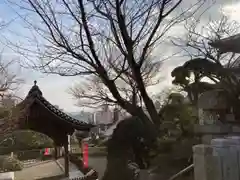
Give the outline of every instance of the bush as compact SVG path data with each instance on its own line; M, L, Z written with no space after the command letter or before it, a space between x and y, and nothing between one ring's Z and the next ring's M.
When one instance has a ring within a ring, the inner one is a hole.
M3 135L4 136L0 137L0 154L6 154L11 152L24 150L39 149L48 148L53 147L53 140L49 138L49 137L45 135L34 131L26 130L21 130L19 131L15 131L11 133Z
M23 166L24 165L20 162L22 161L20 161L14 157L6 156L0 156L0 172L18 171L22 170Z
M14 152L14 156L15 154L18 159L24 161L22 160L35 159L40 158L41 156L40 150L32 150L28 151L22 151Z

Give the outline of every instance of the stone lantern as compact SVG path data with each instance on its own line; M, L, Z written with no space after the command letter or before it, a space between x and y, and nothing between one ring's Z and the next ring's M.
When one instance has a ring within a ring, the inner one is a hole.
M202 143L205 144L209 144L213 138L225 135L231 132L231 128L226 122L226 124L221 122L221 119L225 121L227 116L226 112L227 112L228 107L225 99L220 90L215 89L217 90L213 90L202 93L199 97L198 102L198 106L199 112L198 110L199 118L199 124L195 125L195 129L194 130L196 134L200 134L201 135Z
M224 116L226 115L221 112L226 112L227 108L228 108L227 105L226 101L222 95L220 90L210 90L212 91L208 91L201 94L198 100L198 106L199 112L198 110L199 120L199 125L209 125L218 124L221 117L219 116Z

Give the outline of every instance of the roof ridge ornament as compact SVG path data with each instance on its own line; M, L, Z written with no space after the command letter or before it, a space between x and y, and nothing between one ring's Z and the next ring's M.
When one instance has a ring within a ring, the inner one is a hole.
M35 80L34 79L34 84L30 90L28 94L28 98L30 96L42 96L42 92L41 91L37 85L37 81Z

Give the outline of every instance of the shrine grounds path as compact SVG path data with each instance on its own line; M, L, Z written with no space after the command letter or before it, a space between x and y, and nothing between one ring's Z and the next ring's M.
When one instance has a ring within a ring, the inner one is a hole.
M24 167L22 171L15 172L15 180L31 180L42 179L52 177L60 177L56 179L63 180L67 179L62 177L65 175L64 174L64 160L65 159L61 158L60 159L56 161L54 160L40 161L24 162ZM69 175L70 173L70 179L83 176L83 175L77 168L74 164L70 163L69 171L70 169Z
M100 179L101 179L105 171L106 167L107 159L106 161L106 156L89 156L89 166L91 167L98 172L99 178Z

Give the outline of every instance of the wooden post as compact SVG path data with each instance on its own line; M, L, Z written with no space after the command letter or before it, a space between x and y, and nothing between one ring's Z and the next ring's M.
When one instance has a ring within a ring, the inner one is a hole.
M54 157L56 161L58 158L58 148L55 144L54 149Z
M65 154L64 152L65 166L65 176L68 177L69 177L69 152L68 145L68 141L64 143L64 148Z

